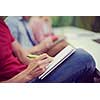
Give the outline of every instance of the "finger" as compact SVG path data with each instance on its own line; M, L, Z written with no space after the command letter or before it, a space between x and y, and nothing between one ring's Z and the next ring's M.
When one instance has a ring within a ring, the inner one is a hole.
M46 71L47 67L47 64L45 64L43 65L38 67L32 71L30 73L30 77L33 77L31 76L36 77L37 77L41 75L42 73Z
M35 79L36 78L40 76L43 72L42 70L40 71L38 71L32 75Z
M44 54L40 55L37 59L36 57L37 60L41 60L45 59L49 57L45 52Z
M49 65L48 64L44 64L44 65L39 66L34 69L33 71L35 72L40 70L44 70L43 71L47 69L45 68Z
M36 68L37 66L38 68L38 64L35 62L31 62L33 63L30 63L27 69L30 71Z
M40 70L39 71L31 73L28 74L28 78L32 79L35 78L36 78L42 74L43 72L44 71Z
M50 64L48 63L52 62L53 59L51 58L46 58L48 59L41 60L36 63L39 65L39 66L45 64Z
M39 67L35 69L30 72L30 75L34 75L32 74L36 75L34 74L38 72L43 72L41 73L45 72L46 68L47 67L42 66L40 67Z

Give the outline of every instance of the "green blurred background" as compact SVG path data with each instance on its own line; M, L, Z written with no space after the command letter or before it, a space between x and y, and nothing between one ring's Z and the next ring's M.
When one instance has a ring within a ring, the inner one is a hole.
M53 16L51 17L52 19L52 23L53 27L57 27L68 26L73 26L86 29L89 30L97 32L100 32L100 17L98 16Z

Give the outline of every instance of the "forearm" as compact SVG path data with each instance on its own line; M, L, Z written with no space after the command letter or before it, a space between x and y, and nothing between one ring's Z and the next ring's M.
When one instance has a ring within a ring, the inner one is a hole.
M33 54L41 54L47 52L47 51L53 44L53 42L51 38L49 37L47 38L37 45L32 48L27 52L29 52Z
M19 53L18 51L17 56L22 63L28 65L32 60L27 57L28 53L20 52Z
M38 45L34 46L26 51L29 53L32 54L39 54L43 53L42 48L39 47L41 47L39 43Z
M26 56L29 54L29 53L22 49L20 49L15 52L15 53L19 60L23 63L27 65L32 61Z
M36 66L38 66L36 62L32 62L34 63L30 63L26 69L18 74L12 78L6 81L2 81L1 83L24 83L29 81L33 79L34 77L35 79L35 74L33 73L35 73L34 69L38 67Z
M2 81L1 83L24 83L30 81L31 79L27 77L27 74L25 69L24 71L20 73L12 78L6 81Z
M29 53L23 49L17 41L16 40L13 44L12 43L13 51L16 57L23 63L27 65L32 61L26 56L29 54Z

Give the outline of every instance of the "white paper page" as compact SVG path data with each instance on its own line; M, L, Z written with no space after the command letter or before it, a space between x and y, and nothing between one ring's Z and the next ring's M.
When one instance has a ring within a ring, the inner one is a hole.
M47 66L47 70L42 75L39 76L39 79L41 79L44 75L46 76L45 74L47 74L48 72L52 72L50 71L51 69L56 69L52 67L57 67L58 66L57 64L61 64L59 62L63 61L63 60L66 60L64 59L66 57L67 58L67 56L69 57L73 52L75 52L75 48L71 47L71 46L67 46L67 47L65 47L63 50L55 56L54 60ZM57 66L56 66L57 65Z

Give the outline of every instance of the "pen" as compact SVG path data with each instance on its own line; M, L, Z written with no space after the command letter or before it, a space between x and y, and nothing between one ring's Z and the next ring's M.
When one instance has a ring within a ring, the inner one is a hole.
M26 57L32 58L36 58L40 56L39 55L35 55L30 54Z

